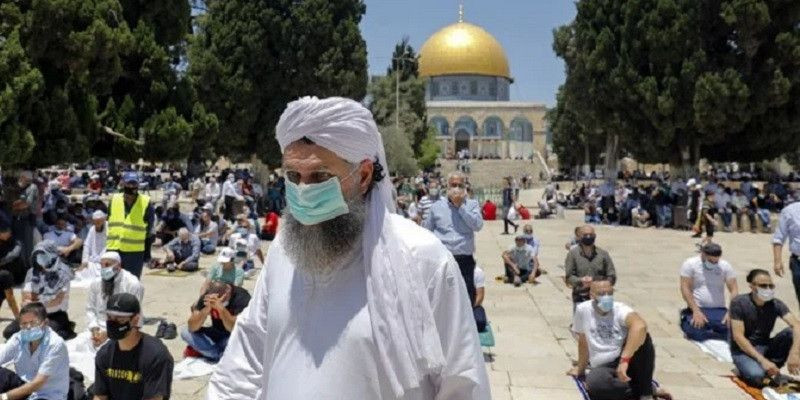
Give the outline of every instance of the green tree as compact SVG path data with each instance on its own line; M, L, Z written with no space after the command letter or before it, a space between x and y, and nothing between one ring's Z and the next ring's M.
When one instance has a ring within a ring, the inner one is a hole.
M287 103L305 95L314 95L319 97L338 96L361 99L366 95L367 75L366 46L359 29L359 23L366 9L362 0L329 1L325 0L227 0L206 2L206 13L198 17L196 35L191 42L189 54L189 72L199 98L207 111L218 116L221 133L212 145L218 153L245 159L255 152L265 162L274 165L281 159L274 136L274 128Z
M6 37L0 34L0 165L15 165L23 162L29 158L35 145L33 133L18 118L23 111L33 106L38 100L43 84L43 79L39 71L31 66L19 41L19 32L15 30Z
M390 172L402 176L413 176L418 172L419 168L415 160L409 137L406 132L402 129L398 131L394 125L384 126L379 128L383 140L386 153L388 167Z

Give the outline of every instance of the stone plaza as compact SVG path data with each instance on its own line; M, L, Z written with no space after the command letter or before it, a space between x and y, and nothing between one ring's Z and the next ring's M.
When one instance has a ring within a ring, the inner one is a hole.
M514 287L496 279L503 274L501 252L513 244L513 235L501 235L503 221L488 221L477 237L477 261L487 274L484 305L495 334L496 347L483 350L491 353L486 362L494 399L578 400L582 399L572 380L565 373L577 357L576 343L569 332L572 306L561 268L566 253L565 246L576 225L582 224L582 211L567 211L565 219L533 220L534 233L542 242L540 262L549 273L539 278L540 284ZM680 400L717 398L729 400L750 398L730 381L732 365L718 362L682 337L678 322L678 311L683 305L678 288L680 264L684 259L695 254L695 239L691 239L688 232L673 230L639 229L628 227L597 226L597 244L610 252L618 272L616 299L630 305L645 318L657 350L656 380ZM204 277L199 272L185 277L151 275L145 270L143 277L145 289L143 309L147 318L163 318L175 323L179 330L186 326L190 305L197 300ZM749 291L744 276L749 269L756 267L771 269L770 236L765 234L735 233L720 233L714 238L723 248L723 257L736 268L740 292ZM173 400L203 399L208 377L194 379L173 381ZM77 324L77 332L85 329L86 289L73 288L70 295L70 316ZM794 311L798 310L790 278L776 279L778 296ZM185 344L178 338L164 341L177 363L181 360ZM532 190L521 192L523 204L532 205L542 192ZM6 306L2 308L2 327L9 322L11 315ZM203 256L200 268L208 269L215 258ZM257 277L245 280L245 287L251 291ZM144 331L154 335L157 324L146 325ZM160 250L154 250L154 256L161 256ZM783 328L782 322L778 322L776 329ZM264 251L270 243L264 242Z

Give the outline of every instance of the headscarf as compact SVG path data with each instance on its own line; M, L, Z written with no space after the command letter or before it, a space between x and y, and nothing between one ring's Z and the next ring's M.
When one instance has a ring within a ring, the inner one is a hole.
M36 245L31 255L31 264L33 265L31 281L31 288L32 292L37 294L41 302L46 303L53 299L60 292L65 288L69 287L71 279L71 272L69 267L59 256L58 249L55 242L48 240L44 240ZM52 263L44 268L37 267L37 256L41 253L46 253L52 258Z
M363 234L363 248L367 281L367 299L373 333L380 359L395 395L400 399L409 390L419 387L426 376L441 372L444 362L442 346L435 328L433 313L425 291L425 284L409 260L409 251L397 245L401 240L395 237L390 216L395 211L391 184L387 176L375 183L367 197L367 213ZM305 137L351 163L359 163L365 160L377 161L388 176L388 170L383 143L372 115L364 106L354 100L337 97L323 99L304 97L288 104L276 127L276 136L282 152L292 143Z

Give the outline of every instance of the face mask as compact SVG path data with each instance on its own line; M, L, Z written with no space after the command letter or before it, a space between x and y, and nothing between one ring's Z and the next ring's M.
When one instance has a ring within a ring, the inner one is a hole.
M55 257L48 253L43 252L39 252L36 256L36 264L41 267L47 269L54 263L55 259Z
M24 343L28 343L39 340L43 337L44 333L44 329L40 326L38 327L34 327L20 330L20 340Z
M123 190L124 194L131 195L136 195L138 191L138 189L131 187L124 187Z
M595 242L596 237L592 235L586 235L581 238L581 244L582 244L586 246L590 246L594 244Z
M709 261L704 261L703 265L705 269L712 270L718 267L718 263L712 263Z
M437 188L432 188L434 189L430 189L429 193L429 197L438 197L440 193L440 190Z
M111 280L117 275L117 271L112 267L107 267L105 268L101 268L101 276L102 280L107 281Z
M613 295L603 295L598 297L597 302L597 306L602 312L606 313L610 312L613 308L614 304L614 300Z
M106 325L107 334L109 339L116 340L120 340L125 338L131 329L131 325L130 321L124 324L116 322L117 321L107 320Z
M767 302L773 300L774 296L774 289L766 289L758 288L757 290L757 294L763 301Z
M324 182L313 184L296 184L287 180L286 191L286 199L291 213L294 218L304 225L315 225L332 219L345 214L349 213L349 209L343 197L339 180L336 176Z

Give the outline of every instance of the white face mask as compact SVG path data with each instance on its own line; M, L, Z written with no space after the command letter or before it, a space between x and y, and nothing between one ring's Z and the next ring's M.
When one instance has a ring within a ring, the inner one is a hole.
M770 301L774 299L774 289L772 289L758 288L756 292L757 294L762 300L766 302Z

